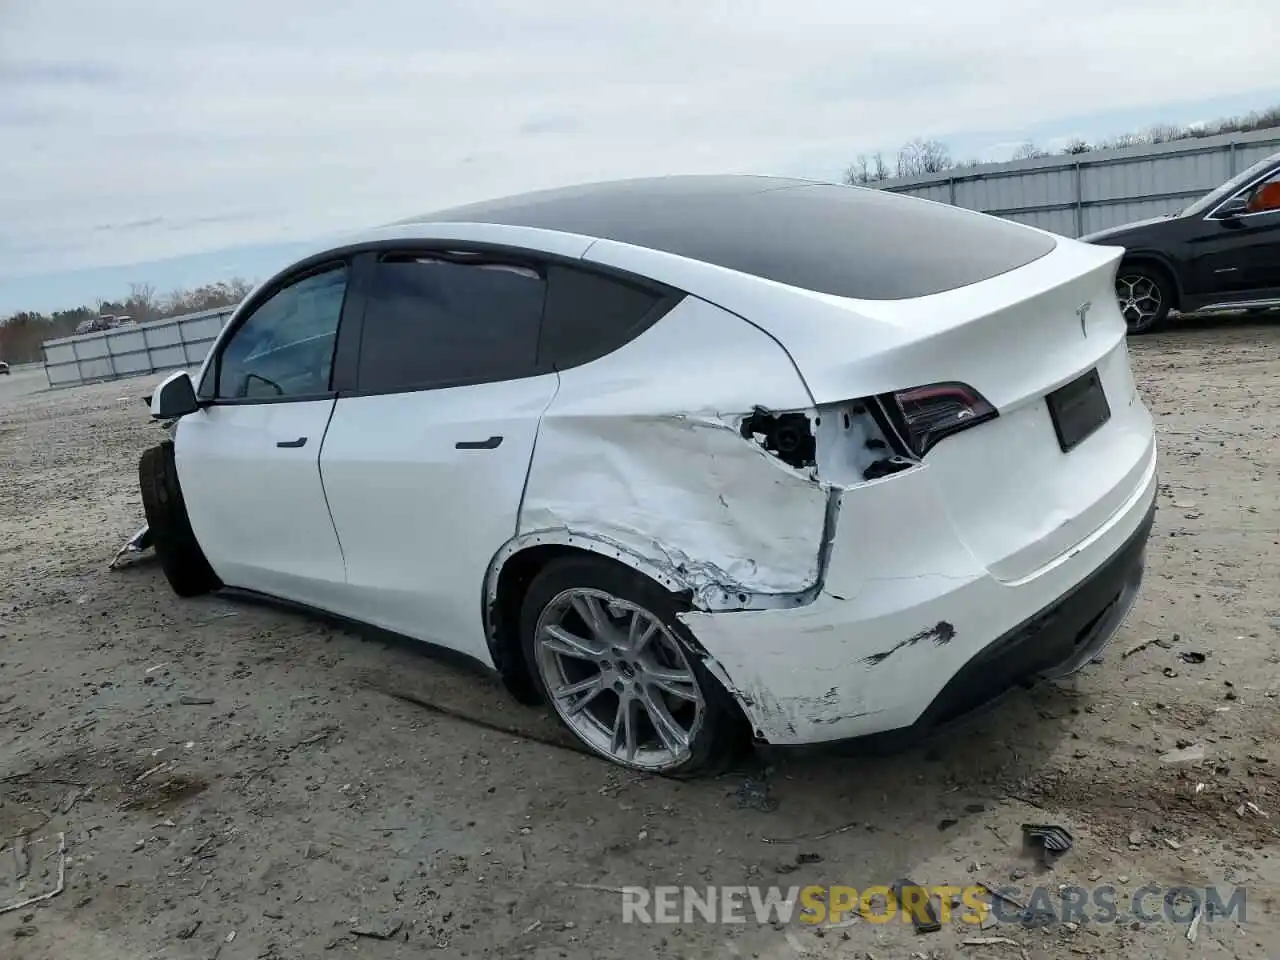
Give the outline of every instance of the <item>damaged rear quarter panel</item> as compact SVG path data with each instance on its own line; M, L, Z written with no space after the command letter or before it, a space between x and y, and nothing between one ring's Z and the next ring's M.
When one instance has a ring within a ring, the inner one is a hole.
M619 557L638 557L693 595L695 606L721 609L745 606L762 596L801 593L817 585L830 496L825 486L777 460L739 432L740 418L755 407L798 410L812 407L811 399L789 356L772 338L739 317L690 296L641 336L605 358L562 372L559 393L543 417L520 516L519 538L545 534L616 546Z

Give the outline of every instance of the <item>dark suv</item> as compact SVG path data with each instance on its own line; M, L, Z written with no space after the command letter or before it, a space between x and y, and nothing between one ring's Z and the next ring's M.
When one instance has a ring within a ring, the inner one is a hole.
M1083 241L1127 248L1116 278L1116 292L1131 333L1143 333L1160 326L1172 308L1182 313L1280 308L1280 154L1276 154L1248 168L1177 214L1123 225L1084 236Z

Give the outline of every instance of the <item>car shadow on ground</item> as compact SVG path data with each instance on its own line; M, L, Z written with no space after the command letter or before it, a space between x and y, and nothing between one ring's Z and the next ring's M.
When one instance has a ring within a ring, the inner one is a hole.
M1090 696L1080 691L1074 678L1011 691L972 714L949 723L909 746L887 748L879 742L855 740L792 751L753 747L728 771L716 777L677 780L625 771L585 751L545 708L519 705L496 679L440 656L436 648L393 635L349 627L333 637L336 655L347 645L380 647L353 678L357 686L432 714L550 747L546 761L581 783L584 798L618 789L647 807L665 808L678 802L682 815L713 826L693 848L670 852L670 867L681 869L740 840L742 828L759 856L793 857L796 844L842 836L845 848L856 834L890 830L901 836L895 845L904 865L943 853L963 821L1012 798L1035 805L1034 785L1048 758L1071 755L1071 717L1092 710ZM767 840L787 840L775 850Z

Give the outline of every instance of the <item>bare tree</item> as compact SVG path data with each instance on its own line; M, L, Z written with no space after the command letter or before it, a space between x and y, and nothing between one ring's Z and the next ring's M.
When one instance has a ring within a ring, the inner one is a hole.
M1280 105L1246 115L1180 127L1172 124L1156 124L1141 132L1124 133L1092 144L1080 138L1072 139L1060 152L1067 155L1079 155L1102 149L1110 149L1231 133L1280 128ZM946 145L936 140L915 138L902 146L897 153L895 168L892 172L881 154L859 156L846 172L845 181L851 183L871 183L894 176L915 176L963 167L980 165L977 161L953 162ZM1052 155L1028 141L1015 150L1014 159L1046 157Z
M159 317L161 310L161 306L155 295L155 287L149 283L131 283L129 295L124 302L122 312L138 322L147 322Z
M1146 132L1146 139L1152 143L1161 143L1184 139L1189 135L1188 129L1170 124L1154 124Z
M1034 142L1028 140L1023 143L1014 151L1012 160L1024 160L1041 158L1050 156L1050 153L1037 147Z
M940 172L947 170L953 166L948 147L940 141L930 139L916 138L901 146L897 156L897 167L896 176L901 177Z
M890 171L887 163L882 153L878 151L873 155L872 162L873 166L872 170L874 179L878 181L890 178Z
M872 155L859 154L845 172L844 182L851 185L863 185L884 180L890 178L890 171L882 153L878 152Z

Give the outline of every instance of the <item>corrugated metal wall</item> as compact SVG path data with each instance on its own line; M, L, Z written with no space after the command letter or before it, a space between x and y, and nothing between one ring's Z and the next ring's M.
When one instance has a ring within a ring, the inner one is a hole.
M67 386L195 366L202 362L216 337L232 314L234 308L221 308L148 323L47 341L43 342L44 368L50 386Z
M1073 237L1140 219L1175 213L1255 162L1280 151L1280 129L1089 153L983 166L878 183L879 188L979 210Z

